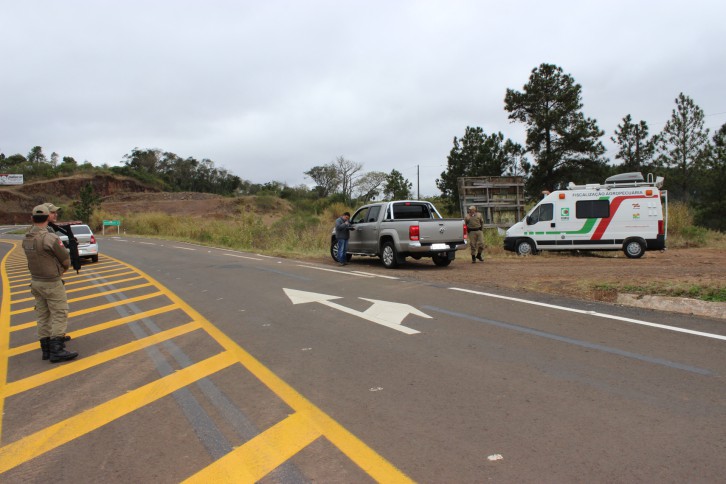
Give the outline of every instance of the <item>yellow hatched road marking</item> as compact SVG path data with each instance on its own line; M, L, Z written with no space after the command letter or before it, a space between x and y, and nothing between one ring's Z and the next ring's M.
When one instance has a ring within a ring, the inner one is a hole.
M71 299L68 299L68 303L78 302L86 300L94 299L108 295L116 294L125 292L146 287L152 286L152 283L148 282L141 284L137 285L128 287L115 289L96 293L90 295L79 297ZM30 307L10 312L12 315L25 313L34 311L34 307Z
M156 292L132 298L125 299L102 305L95 306L81 310L69 313L68 317L70 318L120 306L152 298L163 295L162 291ZM13 332L35 327L37 324L36 320L31 322L12 326L9 331Z
M230 481L253 482L263 477L321 436L325 438L374 479L380 482L411 482L409 478L287 384L177 296L144 272L113 258L107 258L124 266L113 271L130 269L144 277L157 288L158 292L94 307L71 313L69 318L158 296L165 296L173 303L157 311L182 309L193 322L180 328L202 328L226 350L218 355L162 378L17 441L0 448L0 473L12 468L69 442L130 413L204 377L208 376L235 363L240 363L296 412L292 415L233 451L190 478L191 482L214 481L216 477L233 476ZM127 352L136 351L143 345L157 344L149 338L165 338L159 335L153 335L98 355L89 357L44 373L7 385L0 394L0 412L6 397L107 361ZM2 316L0 320L0 329L6 337L1 339L0 348L8 358L0 358L0 381L6 381L9 353L17 354L37 347L37 343L9 349L9 332L35 327L35 322L10 327L9 297L2 300ZM150 311L129 316L74 332L74 336L89 334L108 327L151 316ZM3 294L8 294L9 282L3 278ZM89 366L83 367L84 360L92 360ZM0 269L5 270L6 256ZM169 335L169 330L161 334Z
M146 318L152 317L156 315L178 309L177 304L173 304L158 308L143 312L134 314L88 327L72 331L73 337L77 338L91 334L97 333L108 329ZM8 357L15 356L30 351L37 350L38 346L38 342L35 342L8 349Z
M0 398L5 398L85 370L126 355L201 328L199 322L192 322L122 345L106 351L76 360L73 365L65 365L16 381L7 383L4 387L0 388ZM37 349L37 343L33 346Z
M97 284L93 284L73 289L66 289L66 294L71 293L80 292L88 290L95 288L107 286L111 284L115 284L132 281L144 278L141 276L135 276L137 277L132 277L111 282L104 282ZM28 298L13 300L13 304L23 303L24 302L33 301L34 297ZM64 285L67 287L69 284ZM24 292L30 292L29 290Z
M0 355L8 355L10 340L10 297L8 296L10 289L9 281L4 277L2 277L2 297L0 300ZM0 385L4 386L7 380L9 356L0 356ZM0 274L3 274L6 269L9 258L17 248L17 243L7 242L12 246L0 263ZM2 417L4 413L5 398L0 398L0 442L2 442Z
M183 482L188 483L235 482L253 483L258 481L317 439L321 434L303 414L295 413L226 455Z
M173 302L177 304L194 320L198 320L206 331L225 349L235 355L240 363L288 405L297 412L303 413L319 432L365 472L378 482L412 482L407 476L313 404L251 355L174 293L170 291L149 275L138 269L139 273L152 282Z
M113 399L0 448L0 474L69 442L166 396L194 382L211 375L238 362L226 351L133 390Z

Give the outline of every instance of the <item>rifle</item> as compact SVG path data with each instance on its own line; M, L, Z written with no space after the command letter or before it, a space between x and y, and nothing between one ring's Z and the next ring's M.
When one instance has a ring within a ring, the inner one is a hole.
M51 222L48 225L55 231L66 235L68 239L68 247L71 261L71 265L76 272L79 273L81 265L78 249L78 242L71 229L71 225L69 224L58 225Z

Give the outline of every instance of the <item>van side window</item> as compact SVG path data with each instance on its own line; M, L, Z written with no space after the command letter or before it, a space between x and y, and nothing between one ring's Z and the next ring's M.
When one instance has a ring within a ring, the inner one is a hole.
M610 205L609 200L589 200L585 201L576 201L576 218L580 219L597 218L608 218L610 215Z
M547 204L542 204L534 210L530 216L528 223L531 224L535 224L541 221L552 221L553 219L554 207L552 203L545 203Z

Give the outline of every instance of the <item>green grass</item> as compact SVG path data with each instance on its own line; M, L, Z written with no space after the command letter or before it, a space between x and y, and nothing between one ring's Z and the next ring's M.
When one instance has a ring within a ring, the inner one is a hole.
M634 285L622 283L605 283L592 285L596 291L634 294L643 295L653 295L690 298L713 302L726 302L726 287L716 287L693 284L661 283L656 282L645 285Z

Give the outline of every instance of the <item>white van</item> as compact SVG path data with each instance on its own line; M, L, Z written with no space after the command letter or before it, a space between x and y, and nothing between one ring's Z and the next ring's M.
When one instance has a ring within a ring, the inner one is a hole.
M623 250L628 258L640 258L646 250L664 250L667 231L667 191L661 190L663 178L654 179L651 173L645 181L641 173L623 173L609 178L602 184L575 185L571 182L567 190L558 190L548 194L533 208L525 218L508 229L504 242L505 250L514 251L521 255L535 254L541 250Z

